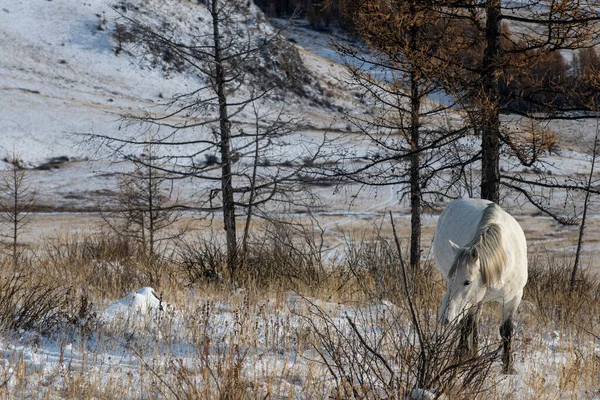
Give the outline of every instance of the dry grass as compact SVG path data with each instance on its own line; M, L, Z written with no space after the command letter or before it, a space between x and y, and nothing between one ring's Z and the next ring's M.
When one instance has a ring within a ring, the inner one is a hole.
M139 321L99 320L105 305L146 284L149 274L133 243L106 234L46 242L22 261L22 290L40 300L28 303L18 298L0 311L4 326L0 339L0 398L144 398L156 396L167 398L402 398L418 386L419 375L449 398L591 398L600 384L600 364L595 345L599 339L600 292L597 276L582 270L575 293L568 295L570 264L564 257L530 259L530 277L517 323L515 358L519 376L500 376L500 364L493 355L451 370L456 359L454 335L434 322L445 284L430 262L410 277L410 287L426 342L420 345L411 320L396 251L390 242L376 235L348 240L336 257L326 258L320 231L275 224L254 234L250 252L244 257L235 286L228 282L221 243L215 239L177 244L180 251L164 261L162 279L156 289L173 308ZM489 354L500 344L495 307L486 307L482 320L482 353ZM26 308L31 321L26 325L5 323ZM1 265L3 283L16 276L5 261Z
M530 260L528 283L525 289L524 298L532 303L535 316L539 323L562 331L574 328L593 328L598 322L597 318L600 314L600 278L588 268L584 268L578 272L576 284L571 294L569 288L571 277L572 262L571 258L548 256L544 257L536 256Z

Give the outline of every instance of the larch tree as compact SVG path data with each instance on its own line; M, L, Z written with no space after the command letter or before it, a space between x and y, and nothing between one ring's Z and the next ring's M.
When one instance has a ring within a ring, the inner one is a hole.
M459 141L469 129L468 120L451 117L453 104L432 101L442 89L433 79L427 78L433 68L445 68L438 53L443 52L452 27L445 24L439 12L435 13L418 1L407 0L350 2L357 10L353 22L357 34L367 43L367 48L339 42L334 46L346 61L349 82L359 90L375 111L373 115L358 116L350 115L349 120L368 140L374 149L372 153L336 172L358 183L372 186L401 185L402 197L407 196L411 211L410 265L417 270L420 266L421 254L421 215L424 205L459 189L462 174L478 156L465 147L461 148Z
M116 204L111 205L103 215L105 221L109 228L118 234L126 237L140 246L141 254L144 264L144 270L151 285L158 285L164 272L162 267L163 255L168 249L168 243L180 238L190 230L186 223L177 224L182 216L182 210L179 206L178 198L173 189L173 182L169 174L161 170L162 165L158 164L152 146L147 146L142 154L129 157L134 170L120 172L117 179L118 187L116 198Z
M442 13L449 23L464 27L463 33L454 40L454 60L448 58L450 68L439 71L438 81L445 86L447 92L460 99L465 109L475 115L477 133L481 136L481 197L499 203L501 183L513 190L523 186L508 174L501 174L500 162L503 144L507 148L508 156L518 160L523 165L532 166L552 145L554 139L542 125L530 121L545 121L558 118L575 118L573 111L595 111L576 105L576 100L569 96L569 88L553 69L544 67L560 65L561 52L595 46L599 37L600 1L560 0L512 1L488 0L466 0L452 1L428 1L431 9ZM521 116L532 129L519 137L506 124L505 115ZM587 113L576 116L596 117ZM542 206L538 201L533 205Z
M122 25L126 26L129 45L153 65L184 72L195 77L198 84L193 90L173 96L164 102L162 111L142 114L134 113L123 115L127 128L138 127L138 131L128 136L86 134L87 138L98 143L113 154L126 154L130 149L153 145L160 171L168 174L172 180L192 180L198 187L195 205L191 209L221 214L224 228L227 251L227 266L231 280L235 280L240 250L236 218L246 214L246 225L252 216L261 215L268 207L281 209L308 204L313 198L299 177L305 167L298 160L317 157L320 144L301 146L290 152L288 135L295 130L300 118L287 113L268 99L272 92L281 88L302 95L308 86L316 84L304 68L297 51L279 33L270 27L252 3L236 0L209 0L188 6L204 29L176 26L160 18L141 20L121 13ZM153 167L142 160L136 161L144 167ZM297 149L312 148L300 155ZM150 132L153 139L149 141L143 139ZM288 162L278 163L283 157ZM128 47L120 41L121 48Z
M0 235L10 240L10 252L14 268L17 268L20 254L19 247L19 240L22 234L23 228L30 222L30 214L36 203L37 194L31 187L27 180L27 172L20 157L16 154L13 154L5 159L8 166L6 169L0 172L0 223L7 227L6 232Z

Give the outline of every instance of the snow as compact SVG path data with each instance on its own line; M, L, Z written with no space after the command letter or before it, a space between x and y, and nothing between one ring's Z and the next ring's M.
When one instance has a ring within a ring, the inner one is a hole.
M444 395L436 397L435 392L427 391L429 390L419 389L414 389L411 393L409 397L405 398L408 400L432 400L437 398L442 399L444 398Z
M350 331L346 316L350 316L363 336L374 344L384 331L374 329L382 321L398 312L397 307L385 302L364 306L353 306L287 293L282 301L266 297L255 302L247 302L244 292L233 292L215 297L190 291L182 299L175 312L168 312L165 302L161 311L154 289L145 287L110 304L102 310L100 328L89 337L73 335L46 337L34 332L21 332L15 336L5 335L0 336L0 375L8 376L7 391L20 397L42 393L58 399L78 380L89 382L89 390L96 391L98 396L141 398L165 390L164 396L173 397L164 384L180 387L182 370L196 379L197 388L204 388L203 371L207 368L226 368L229 362L240 359L242 380L254 382L247 396L254 397L271 391L271 395L295 398L323 398L333 393L335 383L319 355L307 341L313 328L332 334L348 335ZM567 392L557 379L580 362L588 362L599 354L597 341L588 338L577 342L558 331L544 335L525 325L518 325L515 347L516 375L499 375L500 360L494 365L488 378L492 390L488 398L536 399L539 394L550 396L561 391L587 398L584 387ZM414 388L405 399L437 399L434 389ZM135 314L147 323L138 325L124 324L118 315ZM495 326L484 326L484 340L500 340L489 333L497 331ZM393 340L403 340L412 336L409 332L397 331ZM529 335L536 338L527 345L522 344ZM382 352L394 363L395 355ZM337 346L347 346L350 342L340 341ZM23 382L23 368L27 375L27 381ZM173 297L173 293L165 293L165 297ZM528 319L521 313L519 320ZM323 313L317 315L315 306ZM104 386L111 390L102 392Z
M107 0L98 0L86 2L58 0L49 2L13 1L1 0L0 9L0 50L4 56L0 62L0 74L1 90L7 94L0 99L0 119L3 123L5 140L0 143L0 153L18 152L26 161L35 164L51 157L62 155L79 158L91 155L91 151L80 148L72 134L86 132L107 133L118 129L119 114L133 107L145 109L153 106L159 99L158 95L169 96L186 89L189 83L179 77L165 78L158 70L140 69L131 58L115 56L111 51L110 30L98 31L99 15L114 18L115 14L109 6L112 2Z
M160 297L156 293L153 288L149 287L140 288L136 293L131 293L121 299L110 304L102 313L104 320L109 321L113 320L118 317L127 316L133 316L137 315L142 316L146 316L152 313L156 314L160 311L165 311L168 307L166 303L160 301Z

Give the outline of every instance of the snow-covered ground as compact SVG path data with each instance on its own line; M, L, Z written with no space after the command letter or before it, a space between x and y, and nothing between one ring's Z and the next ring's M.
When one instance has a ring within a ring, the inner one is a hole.
M223 296L216 294L190 292L175 305L168 304L169 294L164 294L166 302L160 303L152 288L143 288L109 304L100 312L101 323L88 335L43 337L31 332L22 332L15 336L1 338L0 377L4 389L11 397L58 398L73 396L77 398L179 398L183 396L198 398L213 398L231 391L229 378L234 378L241 398L327 398L333 395L338 384L331 374L336 354L343 360L377 364L379 360L353 352L360 347L348 320L352 321L366 339L372 342L399 374L406 367L401 358L385 352L386 346L399 346L413 335L395 306L386 301L363 307L343 305L289 293L279 300L265 299L249 302L247 293L239 292ZM499 361L493 364L487 379L487 398L504 399L576 398L595 399L600 397L593 390L594 376L578 376L578 369L588 372L598 370L592 366L600 351L597 341L588 337L567 336L558 331L539 332L531 322L535 315L526 309L520 313L515 347L517 375L501 375ZM495 326L489 325L484 330L485 343L496 343ZM417 388L411 392L416 399L434 398L431 391ZM386 379L372 377L374 387L385 393ZM318 350L320 341L335 347ZM329 359L330 367L323 363ZM364 388L373 389L365 383Z

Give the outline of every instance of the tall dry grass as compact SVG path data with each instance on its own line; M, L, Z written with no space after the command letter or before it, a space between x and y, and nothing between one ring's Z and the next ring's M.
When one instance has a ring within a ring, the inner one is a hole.
M590 268L582 270L575 292L569 296L570 259L531 257L529 268L529 281L517 320L515 355L521 390L514 390L515 378L499 375L500 365L494 352L500 343L496 306L483 309L480 358L457 360L455 330L442 328L434 321L445 289L443 279L428 259L419 271L408 271L410 292L424 340L418 340L405 291L397 249L389 239L376 234L348 240L335 258L328 254L320 231L276 223L254 233L247 253L243 257L234 283L227 274L223 243L215 237L176 243L178 251L163 259L161 279L156 289L176 311L162 311L140 326L103 322L97 317L107 303L148 284L149 272L135 244L113 235L92 235L45 242L24 256L18 272L11 270L9 259L0 259L0 319L3 323L0 341L4 347L0 369L0 396L11 398L33 396L69 398L134 398L138 397L243 399L273 397L306 398L404 398L421 388L446 398L543 398L556 395L565 398L592 398L600 383L600 367L594 345L599 339L600 294L598 277ZM26 354L32 343L8 347L23 330L37 332L35 341L56 343L58 358L42 370ZM119 358L121 367L107 367L106 356ZM78 356L72 355L75 342Z

